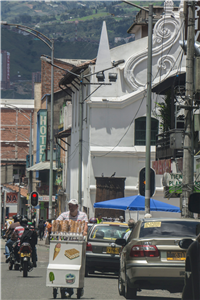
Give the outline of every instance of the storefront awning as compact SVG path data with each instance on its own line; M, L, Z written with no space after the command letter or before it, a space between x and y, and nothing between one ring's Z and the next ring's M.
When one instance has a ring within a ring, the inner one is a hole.
M49 170L50 168L50 161L43 161L45 162L41 162L34 165L26 169L28 171L34 171ZM53 162L53 170L57 170L56 166L56 162Z
M65 141L64 138L66 138L70 136L71 134L71 127L70 127L67 129L57 133L55 136L57 145L65 151L67 151L59 142L58 140L60 139L60 140L69 146L71 145Z
M55 138L59 138L60 139L69 137L71 134L71 127L67 129L59 132L55 135Z

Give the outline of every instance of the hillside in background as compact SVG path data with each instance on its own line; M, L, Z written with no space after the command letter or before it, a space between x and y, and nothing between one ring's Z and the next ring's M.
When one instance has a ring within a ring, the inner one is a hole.
M105 20L107 26L110 49L126 42L133 41L134 38L127 34L127 30L132 24L139 9L119 1L51 1L47 2L43 1L1 1L1 20L16 24L21 24L37 30L55 41L55 58L73 59L92 59L96 57L98 49L98 45L103 21ZM31 81L32 72L40 72L40 56L43 54L51 55L50 50L41 40L35 38L31 35L26 36L19 34L15 28L10 29L6 26L2 26L1 33L1 49L10 52L10 76L14 91L2 91L2 98L11 97L20 98L23 89L17 87L26 81L23 96L26 98L31 97L31 85L26 82ZM148 6L150 2L144 1L133 2L142 6ZM119 43L115 43L115 37L121 37L122 39ZM163 5L162 1L156 2L155 5Z

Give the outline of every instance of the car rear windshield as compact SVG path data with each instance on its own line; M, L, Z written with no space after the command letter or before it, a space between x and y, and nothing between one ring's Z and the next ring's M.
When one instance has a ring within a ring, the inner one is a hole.
M147 222L143 222L141 225L140 234L140 238L148 237L152 238L153 237L169 237L169 238L173 236L178 237L196 237L196 227L199 222L195 222L173 221L149 221Z
M123 238L123 237L125 233L128 228L129 227L124 226L112 225L105 226L101 225L103 226L96 226L91 234L91 238L93 239L97 238L95 239L113 240L117 239L118 238Z

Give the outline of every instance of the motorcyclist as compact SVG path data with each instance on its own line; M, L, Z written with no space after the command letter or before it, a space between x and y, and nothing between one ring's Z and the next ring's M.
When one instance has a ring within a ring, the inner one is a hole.
M25 228L24 232L27 231L31 230L33 233L33 235L31 237L30 243L32 250L32 259L33 267L37 267L37 248L36 250L37 238L38 238L37 233L32 223L33 222L27 222L27 226Z
M18 214L13 217L14 221L14 223L11 223L11 224L7 230L5 234L5 239L6 237L7 241L5 245L5 249L6 263L8 263L10 259L10 252L12 248L12 246L16 240L16 236L12 235L13 232L16 227L20 226L20 222L22 217L20 217L22 216Z
M20 245L20 239L23 233L26 226L27 226L28 220L26 218L22 218L22 215L21 218L20 225L16 227L15 228L11 236L12 237L10 238L17 239L17 245L14 250L15 259L18 261L19 261L19 255L18 253Z

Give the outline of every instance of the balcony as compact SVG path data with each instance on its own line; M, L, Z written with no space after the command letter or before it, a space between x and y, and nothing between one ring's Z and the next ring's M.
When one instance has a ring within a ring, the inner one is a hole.
M181 143L180 144L180 148L176 149L172 149L170 146L170 135L174 133L184 133L184 129L180 129L174 129L157 135L156 148L156 160L168 159L172 158L171 159L179 158L183 157L183 149Z

